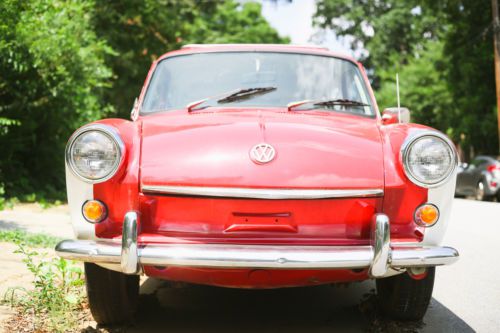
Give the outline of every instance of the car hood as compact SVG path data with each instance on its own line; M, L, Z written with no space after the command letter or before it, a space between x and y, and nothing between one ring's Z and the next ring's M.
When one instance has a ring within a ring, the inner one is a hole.
M215 109L194 112L176 111L142 117L142 150L140 176L142 186L149 185L171 185L225 187L285 188L320 188L343 189L383 188L384 177L382 145L377 122L374 118L331 112L287 112L282 110ZM256 164L250 157L250 149L261 142L272 145L277 153L270 163Z

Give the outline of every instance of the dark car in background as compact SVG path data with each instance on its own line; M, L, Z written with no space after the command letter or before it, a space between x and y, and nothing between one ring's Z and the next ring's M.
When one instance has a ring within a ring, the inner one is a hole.
M500 161L494 157L484 156L478 156L470 162L470 165L465 163L461 165L457 176L456 195L461 196L473 196L478 200L485 201L489 201L496 197L499 202L500 200Z

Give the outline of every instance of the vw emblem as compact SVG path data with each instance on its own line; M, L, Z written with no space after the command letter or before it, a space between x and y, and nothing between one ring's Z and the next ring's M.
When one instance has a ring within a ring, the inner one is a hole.
M256 145L250 150L250 157L255 163L259 164L263 164L267 163L271 161L275 158L276 152L274 148L269 144L265 143L260 143Z

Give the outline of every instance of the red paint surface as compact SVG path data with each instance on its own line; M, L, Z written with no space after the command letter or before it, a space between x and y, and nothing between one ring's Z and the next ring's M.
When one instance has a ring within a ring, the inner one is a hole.
M413 124L394 124L396 125L381 126L380 129L383 140L384 158L384 176L385 180L383 212L389 216L392 242L405 241L421 241L425 232L425 228L417 226L413 221L413 215L416 208L427 201L427 189L418 186L412 183L406 176L402 165L401 154L401 146L406 137L415 131L429 128L424 126Z
M103 183L93 185L94 195L94 199L98 199L106 204L108 208L108 218L102 222L95 225L96 236L104 238L109 238L121 234L123 217L127 211L139 210L139 174L141 130L141 124L137 122L132 122L119 119L107 119L97 123L105 124L115 128L120 135L125 145L125 154L123 162L115 176Z
M143 118L141 181L143 185L173 185L281 188L323 188L346 189L383 188L383 159L381 142L376 119L359 116L320 111L288 112L278 108L264 109L211 108L206 111L188 113L184 111L168 112ZM269 143L276 149L276 158L269 163L259 166L249 158L250 148L261 142Z
M250 200L213 198L201 198L158 196L142 196L141 205L143 235L147 234L167 237L182 238L197 242L220 243L240 243L269 244L277 241L281 244L299 244L303 241L313 244L368 244L370 231L369 226L373 214L381 209L382 202L381 198L321 200ZM289 216L270 216L285 213Z
M145 268L145 272L148 276L170 280L199 284L205 284L224 287L262 289L302 286L311 286L331 283L334 282L347 282L368 279L366 270L356 272L349 270L266 270L254 269L250 270L246 269L221 269L191 268L171 267L161 268L149 266Z
M185 109L138 118L135 122L113 119L100 121L117 129L125 143L126 151L124 162L115 176L108 181L94 186L94 197L106 203L109 210L108 218L96 226L96 235L101 238L121 238L123 216L128 211L135 210L141 213L139 243L213 243L323 245L357 245L369 243L369 224L373 213L384 212L390 216L392 242L422 240L424 230L413 223L413 213L416 207L427 201L427 190L412 184L404 174L400 159L400 148L403 141L411 132L424 127L405 124L383 125L379 114L372 118L333 112L301 111L288 112L285 108L212 108L189 113ZM147 275L178 281L234 287L263 288L306 285L366 279L366 272L357 273L344 270L309 271L297 270L289 271L283 270L265 271L186 268L169 267L164 270L146 266L145 271ZM144 184L194 186L219 186L265 188L302 188L347 189L384 188L384 197L370 198L351 198L320 200L255 200L216 198L202 198L148 195L140 193L140 182ZM275 160L265 165L257 165L250 160L248 154L251 147L263 141L271 144L278 150ZM171 53L166 56L192 52L210 52L227 49L227 47L209 49L187 49ZM300 48L301 52L307 53L339 56L323 50ZM283 51L283 47L269 46L257 46L272 51ZM368 80L362 66L358 64L368 85ZM373 92L369 91L376 109ZM155 63L146 80L147 85Z

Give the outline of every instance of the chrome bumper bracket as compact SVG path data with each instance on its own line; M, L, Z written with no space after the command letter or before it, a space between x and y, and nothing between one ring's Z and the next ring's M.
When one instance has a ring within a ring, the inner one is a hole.
M390 228L388 215L382 214L375 214L372 221L371 236L371 240L374 254L369 273L372 277L381 277L387 274L389 262L390 248Z
M138 227L138 214L135 212L128 212L125 216L123 225L122 238L121 252L120 259L120 263L122 272L128 274L137 274L139 270L139 263L137 243Z

